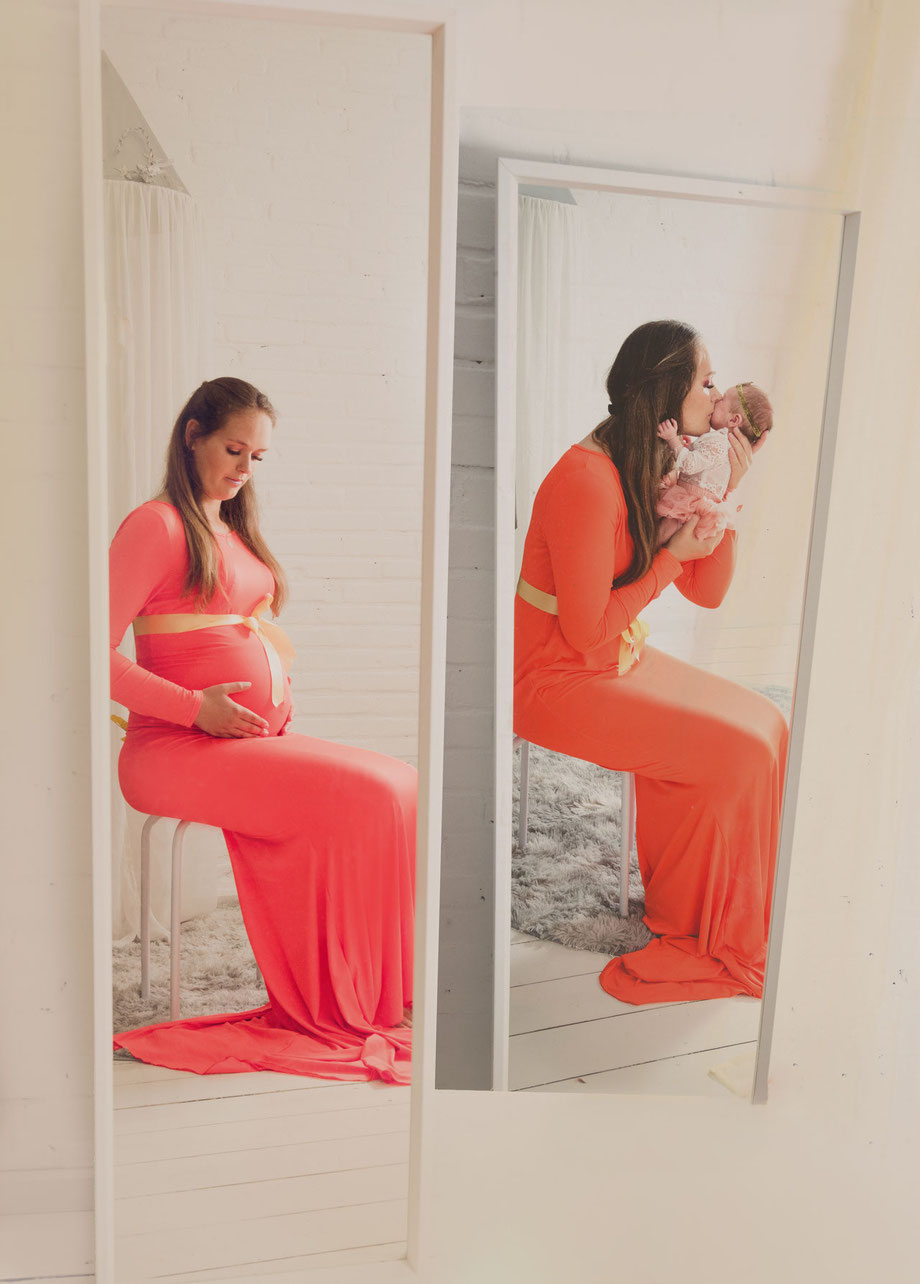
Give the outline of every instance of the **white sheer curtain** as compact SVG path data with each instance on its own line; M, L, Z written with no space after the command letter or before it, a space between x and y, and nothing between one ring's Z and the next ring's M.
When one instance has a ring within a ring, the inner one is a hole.
M578 206L536 197L519 197L518 314L516 472L516 564L518 571L534 497L545 475L566 449L584 434L573 421L575 300L578 265L579 213Z
M204 377L208 359L205 281L205 240L201 210L187 194L155 185L119 180L105 180L106 293L108 336L109 493L111 536L128 512L156 494L162 481L166 446L177 412ZM116 762L121 736L112 725L113 938L118 943L132 939L139 929L139 841L141 817L124 803L117 782ZM183 918L205 913L216 905L216 864L206 842L187 842L183 871ZM173 827L164 822L153 830L151 892L152 934L166 936L169 919L169 841ZM133 658L133 639L130 629L120 649Z

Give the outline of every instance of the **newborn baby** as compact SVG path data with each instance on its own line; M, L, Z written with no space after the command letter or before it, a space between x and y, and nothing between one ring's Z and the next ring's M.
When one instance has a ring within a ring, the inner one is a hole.
M681 438L676 420L670 419L658 425L658 435L670 446L675 458L675 468L664 481L656 510L659 517L658 545L666 543L681 525L693 515L700 515L694 533L701 539L708 538L730 526L740 506L725 498L731 471L729 437L731 429L737 427L752 444L773 427L772 405L762 389L749 382L731 387L715 404L710 419L710 430L697 438Z

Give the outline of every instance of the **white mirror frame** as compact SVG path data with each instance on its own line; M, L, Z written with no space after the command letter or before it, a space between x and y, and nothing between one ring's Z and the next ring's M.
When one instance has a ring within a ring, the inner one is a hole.
M445 705L450 456L458 167L457 111L455 101L455 21L450 10L437 3L408 6L383 0L103 0L108 7L174 9L188 16L189 12L427 34L431 41L428 304L426 333L425 449L419 692L419 808L417 829L413 1079L410 1099L409 1217L406 1260L366 1267L360 1278L417 1279L428 1257L425 1214L433 1140L425 1128L435 1081L438 908ZM83 184L94 948L95 1277L97 1284L114 1284L114 1130L113 1127L110 779L108 674L108 504L106 415L100 0L80 0L80 98Z
M816 190L781 188L674 176L501 158L498 162L497 195L495 541L495 881L494 993L493 998L493 1090L507 1090L510 1022L510 935L512 827L513 639L514 568L508 550L514 547L514 531L518 261L518 198L521 185L560 187L778 209L797 209L836 214L842 217L841 250L826 382L794 688L794 696L766 969L751 1104L765 1104L778 978L817 615L859 225L859 212L845 207L837 195Z

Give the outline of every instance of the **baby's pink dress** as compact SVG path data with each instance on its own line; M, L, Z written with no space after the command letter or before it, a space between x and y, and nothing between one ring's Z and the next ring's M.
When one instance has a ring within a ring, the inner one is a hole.
M676 480L663 486L656 509L659 518L658 545L663 545L691 516L700 515L694 534L701 539L709 538L731 525L740 507L737 503L724 501L731 472L728 429L711 429L693 441L692 445L682 447L675 460Z

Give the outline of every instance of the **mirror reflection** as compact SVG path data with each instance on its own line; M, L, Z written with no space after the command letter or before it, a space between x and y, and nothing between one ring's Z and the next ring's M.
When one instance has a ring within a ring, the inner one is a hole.
M300 20L226 16L193 17L113 6L102 14L113 692L124 735L113 727L113 889L117 1278L206 1279L404 1256L411 1031L424 403L430 42L422 35L307 25Z
M514 788L509 1084L512 1089L750 1095L759 1020L807 556L842 229L838 214L599 191L524 188L518 198L515 550L514 671Z

